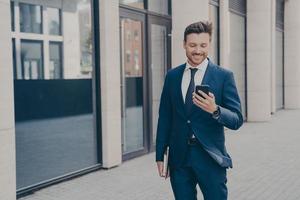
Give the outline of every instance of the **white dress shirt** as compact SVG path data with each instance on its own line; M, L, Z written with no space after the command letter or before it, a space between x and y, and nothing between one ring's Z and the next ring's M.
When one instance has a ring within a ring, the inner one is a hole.
M181 86L182 90L182 94L184 103L185 103L185 99L186 95L189 85L191 77L191 70L188 69L191 68L196 68L198 69L195 74L194 80L195 84L195 86L197 85L201 85L206 69L208 65L208 61L207 57L204 61L197 66L196 67L192 67L187 61L186 63L186 67L183 74Z

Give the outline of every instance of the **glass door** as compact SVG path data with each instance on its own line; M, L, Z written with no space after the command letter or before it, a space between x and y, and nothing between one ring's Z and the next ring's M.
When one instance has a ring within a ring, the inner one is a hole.
M275 82L276 86L275 91L275 100L276 110L283 109L284 107L284 1L282 0L277 0L276 3L276 22L275 43L276 62L275 67Z
M145 74L145 58L144 54L145 44L144 40L145 38L145 16L142 14L135 13L131 11L120 9L120 29L121 51L121 75L122 109L122 145L123 159L127 159L143 153L147 152L146 128L145 119L146 115L145 102L145 91L144 86L146 85Z
M167 68L171 66L171 21L166 19L163 19L152 16L150 16L149 19L148 37L149 41L149 53L148 51L149 59L149 65L148 63L149 69L150 81L149 85L150 89L149 90L151 95L149 100L150 102L150 118L151 122L150 131L150 150L154 150L155 143L156 137L156 133L158 118L158 114L160 99L161 94L165 76L167 71Z
M233 71L235 78L239 95L240 97L243 115L245 120L246 118L246 51L245 53L246 45L246 31L245 27L246 20L245 16L239 15L233 12L230 12L230 47L230 56L229 54L231 70Z
M284 70L284 66L283 58L284 54L283 40L283 31L277 28L275 33L276 41L275 45L276 47L276 73L275 77L276 87L276 110L279 110L283 108L284 104L284 90L283 92L284 84L283 76Z
M219 59L219 21L219 5L215 3L210 3L209 8L209 19L213 24L213 28L211 44L210 52L209 53L209 57L212 62L216 64L220 64Z

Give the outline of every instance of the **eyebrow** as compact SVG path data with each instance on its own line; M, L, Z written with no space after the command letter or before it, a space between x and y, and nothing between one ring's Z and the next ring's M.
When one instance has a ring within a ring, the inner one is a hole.
M202 45L205 44L209 44L205 42L199 43L191 42L188 44L194 44L198 45L198 44Z

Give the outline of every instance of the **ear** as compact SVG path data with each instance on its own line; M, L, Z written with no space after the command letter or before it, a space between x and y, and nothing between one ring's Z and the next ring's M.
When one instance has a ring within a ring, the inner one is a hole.
M183 48L186 49L186 43L183 39Z

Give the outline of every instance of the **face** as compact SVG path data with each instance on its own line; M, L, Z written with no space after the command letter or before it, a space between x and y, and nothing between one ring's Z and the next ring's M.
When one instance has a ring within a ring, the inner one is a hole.
M192 33L187 35L186 40L183 45L186 52L186 55L188 59L189 64L193 65L191 66L196 66L200 64L208 55L209 50L210 46L210 37L208 33L199 33L201 34L196 33Z

